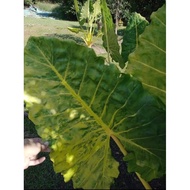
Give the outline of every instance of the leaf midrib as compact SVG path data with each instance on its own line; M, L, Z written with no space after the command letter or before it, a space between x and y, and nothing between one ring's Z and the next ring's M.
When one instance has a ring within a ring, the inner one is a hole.
M42 55L47 62L48 65L45 66L49 67L53 70L56 75L60 80L61 82L70 93L81 105L95 120L105 131L108 136L109 136L114 133L113 132L102 120L98 115L94 113L92 109L84 102L78 94L77 95L73 89L60 74L57 70L46 57L43 52L43 50L42 52L39 46L36 46L36 47Z
M62 77L57 71L55 67L52 64L51 67L52 69L61 81L61 82L67 89L71 94L82 106L91 116L93 116L97 123L105 130L108 135L112 134L112 132L109 128L102 120L102 119L99 118L97 114L95 114L91 108L84 102L78 94L76 94L76 93L73 89Z

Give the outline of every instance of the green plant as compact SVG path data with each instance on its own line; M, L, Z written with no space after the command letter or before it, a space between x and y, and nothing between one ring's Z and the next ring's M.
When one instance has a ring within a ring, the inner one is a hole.
M150 21L150 16L153 11L155 11L164 4L166 3L166 0L139 0L141 1L137 0L128 0L128 2L129 2L131 6L130 5L130 10L131 12L135 12L139 13L149 21Z
M152 38L159 36L159 32L164 30L165 5L152 15L152 23L146 27L144 31L139 32L137 25L134 25L136 34L141 33L140 37L136 36L134 41L137 46L132 45L128 58L128 64L124 73L113 64L105 65L105 58L96 55L92 49L67 40L60 40L56 38L40 37L31 37L25 47L25 64L24 69L25 91L25 100L28 106L29 112L29 117L35 124L39 135L45 140L50 142L52 150L50 156L54 164L54 170L63 174L65 181L73 180L74 188L95 189L108 189L113 181L119 174L118 163L112 156L109 144L111 137L121 150L128 165L128 172L136 172L147 190L151 188L146 181L161 177L165 172L165 148L166 122L165 103L159 98L163 96L155 96L149 89L145 90L142 84L139 80L145 80L142 76L137 81L137 77L132 77L130 71L135 75L133 70L128 68L129 64L135 68L139 66L136 62L142 62L140 54L149 59L155 61L155 48L149 49L149 52L143 47L147 45L147 35ZM110 55L115 61L120 56L124 62L123 54L119 54L118 50L111 46L117 42L111 43L115 37L113 28L109 21L110 17L107 7L106 2L102 0L101 5L104 24L104 34L103 38L104 44ZM164 54L159 54L160 58L164 63ZM149 72L149 80L156 80ZM158 79L164 78L163 76L156 74ZM152 44L154 48L157 41L153 40ZM145 66L149 68L150 62L148 62ZM158 82L164 85L163 79ZM156 36L151 34L157 31ZM156 68L156 65L152 65L151 68ZM164 33L162 33L162 38L165 38ZM163 45L164 41L159 42ZM127 30L126 33L131 31Z
M32 1L33 0L24 0L24 6L30 6L32 3L33 5Z
M106 49L108 54L108 63L115 62L121 72L128 73L132 75L141 81L144 87L157 96L159 96L165 104L166 94L166 26L165 3L161 10L152 14L151 17L151 23L147 28L148 21L138 13L133 13L130 18L123 39L122 48L119 47L117 40L117 35L113 33L114 27L110 20L112 20L106 5L104 5L103 14L104 25L103 30L103 45Z
M59 19L64 20L76 21L77 19L75 13L74 5L73 1L69 0L63 0L65 1L61 1L59 4L58 2L59 6L55 7L52 11L55 18Z
M100 0L96 0L93 4L92 0L87 0L79 11L78 2L77 0L74 0L75 9L78 20L81 27L80 28L76 28L68 27L69 30L76 33L82 32L84 33L84 37L82 37L82 38L88 47L91 47L93 43L93 37L95 29L94 23L95 23L100 19L101 15ZM88 24L84 27L83 27L86 22Z

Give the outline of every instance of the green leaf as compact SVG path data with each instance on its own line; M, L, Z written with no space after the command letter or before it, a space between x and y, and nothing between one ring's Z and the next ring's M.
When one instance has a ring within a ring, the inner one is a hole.
M85 20L90 18L91 13L92 15L93 9L92 2L88 0L87 0L82 7L80 17L81 20L85 19Z
M165 104L166 98L166 6L164 5L151 15L151 21L150 25L146 27L142 35L139 36L139 44L135 51L129 55L129 62L127 70L131 74L142 82L145 88L149 90L152 93L160 97Z
M122 51L121 55L122 55L124 61L127 62L129 54L133 52L138 46L138 39L139 35L143 33L146 26L149 24L147 20L139 14L135 12L133 13L132 13L130 18L127 24L127 25L123 38L122 47Z
M122 69L125 65L125 64L121 55L120 54L120 47L118 43L117 36L114 31L114 25L113 23L111 14L106 2L106 0L101 0L101 9L103 21L103 28L102 26L103 34L102 38L103 42L103 45L106 50L107 50L108 56L108 62L110 63L111 61L109 55L115 61L119 63L119 64Z
M101 11L100 0L96 0L94 4L93 5L93 16L95 23L97 21L98 15L99 17L101 15Z
M118 167L118 163L112 156L110 146L110 137L117 137L123 144L119 147L128 151L135 156L128 158L130 171L135 172L136 168L145 178L158 177L165 172L165 106L155 97L144 91L141 83L135 80L129 75L121 75L115 65L104 66L104 58L96 56L94 50L77 44L72 41L64 41L56 38L40 37L31 37L25 47L24 66L24 78L25 100L31 103L29 109L29 118L33 121L40 136L45 140L50 142L52 150L50 154L51 159L54 165L54 170L61 173L64 177L65 181L73 180L74 188L95 189L110 189L110 186L118 176L119 172ZM148 176L143 174L144 170L148 167Z
M101 13L100 0L96 0L94 3L91 1L87 0L82 7L80 15L81 15L80 18L81 22L83 20L87 20L87 22L88 22L90 26L95 22L96 22L98 17Z
M79 28L76 28L68 27L66 28L72 32L77 33L78 33L82 31L84 31Z

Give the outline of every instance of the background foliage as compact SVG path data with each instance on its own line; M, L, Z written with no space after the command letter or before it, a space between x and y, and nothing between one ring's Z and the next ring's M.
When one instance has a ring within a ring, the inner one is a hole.
M155 11L165 3L167 2L164 0L123 0L120 4L120 10L119 10L122 15L123 21L126 26L130 13L135 12L139 13L143 16L149 21L150 21L150 17L151 13ZM38 2L42 3L57 4L59 6L52 10L55 16L59 19L64 19L76 21L77 20L76 15L74 9L74 5L73 0L24 0L24 4L25 6L29 6L31 4L38 4ZM115 0L107 0L108 5L111 11L113 18L114 23L115 21L115 5L114 7ZM79 4L79 6L81 6L87 1L85 0L78 0Z

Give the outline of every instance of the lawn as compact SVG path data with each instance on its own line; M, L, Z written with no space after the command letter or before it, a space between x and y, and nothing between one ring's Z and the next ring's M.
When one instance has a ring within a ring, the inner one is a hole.
M30 36L49 36L56 37L64 39L71 39L77 42L77 43L85 45L84 41L83 41L82 37L84 37L84 33L81 32L77 33L72 32L66 28L71 27L76 28L80 27L78 22L76 21L58 20L50 18L42 18L28 17L24 17L24 46L25 46ZM103 44L101 36L98 36L94 35L93 38L93 43L92 47L98 55L102 55L102 56L106 57L107 55L106 51L102 45ZM126 26L122 26L118 28L118 39L122 39L123 34L125 27Z
M79 26L78 22L75 21L59 20L48 18L42 18L28 17L24 17L24 44L25 46L30 36L51 36L58 37L64 39L71 39L76 41L77 43L84 44L84 42L82 38L84 35L85 34L81 32L77 34L72 32L67 29L69 27L78 28ZM102 40L101 36L94 36L93 39L94 39L94 43L92 47L100 54L105 54L105 51L103 47L102 46ZM99 50L102 49L103 51Z
M54 34L60 35L64 35L62 34L68 35L72 35L77 37L78 36L68 30L67 27L79 27L78 22L73 21L69 21L57 20L49 18L42 18L28 17L24 17L24 43L26 46L27 41L30 36L39 36L56 35Z

